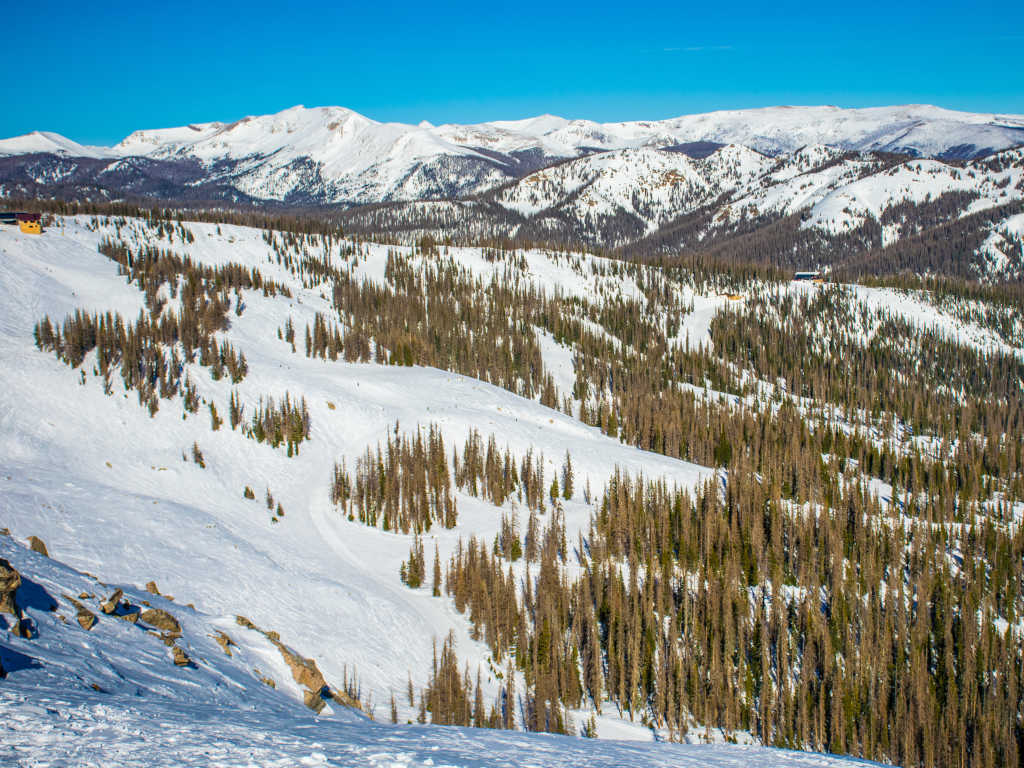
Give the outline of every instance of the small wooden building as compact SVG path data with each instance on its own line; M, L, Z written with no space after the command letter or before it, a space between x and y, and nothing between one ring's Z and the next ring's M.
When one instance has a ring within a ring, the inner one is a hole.
M0 212L0 224L18 225L21 232L31 234L41 234L41 216L39 213L17 212Z
M39 213L19 213L17 216L20 231L24 233L35 234L41 234L41 217Z

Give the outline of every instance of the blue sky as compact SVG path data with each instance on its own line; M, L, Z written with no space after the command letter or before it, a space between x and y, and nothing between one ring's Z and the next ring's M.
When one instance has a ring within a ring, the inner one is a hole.
M39 129L56 131L84 143L112 144L132 130L265 114L298 104L347 106L377 120L455 122L513 119L544 113L597 120L658 119L695 112L783 104L835 104L843 107L922 102L963 110L1024 113L1024 2L868 2L828 6L783 2L621 3L496 2L399 2L374 0L352 3L181 2L172 4L43 2L9 14L0 53L0 69L11 84L0 97L0 138Z

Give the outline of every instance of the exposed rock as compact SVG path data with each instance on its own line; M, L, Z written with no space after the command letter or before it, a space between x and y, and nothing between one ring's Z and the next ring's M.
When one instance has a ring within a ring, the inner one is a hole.
M79 595L79 599L86 600L84 599L89 599L94 597L94 595L83 591Z
M173 646L173 650L172 652L174 664L178 666L190 666L192 662L186 652L178 646Z
M280 643L280 636L278 632L274 631L266 631L263 633L272 643Z
M181 635L181 628L179 622L171 614L164 610L155 608L151 608L141 613L140 618L145 623L172 634Z
M89 630L96 624L97 620L96 616L90 611L83 606L79 606L78 612L76 617L79 623L85 630Z
M227 634L218 630L216 635L212 636L222 649L227 656L232 656L232 653L229 647L235 644Z
M321 691L321 696L326 700L331 700L335 701L341 705L347 707L362 711L362 703L357 699L351 696L343 690L334 689L327 687Z
M19 616L15 598L16 592L21 584L21 577L19 573L6 559L0 558L0 612Z
M256 626L252 621L245 617L237 614L236 619L236 623L243 627L254 630L259 630Z
M302 657L281 643L275 643L285 661L292 673L294 680L319 695L320 691L326 686L326 682L315 661Z
M44 542L38 537L33 535L28 537L28 542L32 551L40 554L49 557L47 548Z
M123 592L121 589L117 589L106 601L101 603L101 611L105 614L114 614L116 611L123 596Z
M324 709L326 703L318 691L308 690L304 692L304 704L318 714Z
M135 624L139 621L139 617L140 615L138 611L133 611L119 615L119 619L120 618L130 623Z
M150 593L155 595L159 595L160 593L155 582L156 581L150 581L145 585L145 589Z
M1 528L0 529L0 535L8 536L9 537L11 535L9 529L5 527Z

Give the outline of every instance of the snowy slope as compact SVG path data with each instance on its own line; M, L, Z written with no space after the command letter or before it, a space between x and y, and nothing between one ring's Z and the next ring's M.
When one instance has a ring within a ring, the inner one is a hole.
M15 596L33 635L29 639L12 634L12 616L0 616L0 659L7 674L0 685L0 762L5 765L94 765L97 757L118 766L210 765L525 765L688 765L772 767L858 765L849 760L766 748L719 745L642 745L580 740L567 737L435 727L378 725L359 712L331 703L317 716L300 703L302 694L277 648L262 633L239 626L232 616L219 617L128 585L106 584L28 549L8 536L0 535L0 556L19 572L22 583ZM173 643L190 657L188 665L175 665L170 647L142 621L128 622L119 616L147 611L150 606L171 612L181 624L181 635ZM104 615L99 604L119 587L124 591L116 614ZM75 619L80 606L97 618L88 631ZM229 637L228 654L218 638Z
M206 410L183 421L180 406L166 403L152 419L130 392L105 396L87 360L82 375L32 345L32 325L45 313L56 319L71 311L111 309L133 318L142 306L142 295L117 275L116 265L95 251L107 229L89 231L86 219L70 219L39 237L0 229L0 287L7 298L0 312L0 488L0 523L17 536L41 535L56 558L120 584L141 585L152 579L181 602L194 602L212 615L244 614L317 661L328 680L337 680L353 666L378 703L405 688L408 672L422 686L431 660L431 639L456 630L460 658L483 666L487 688L496 692L496 679L487 675L487 648L469 640L468 623L447 601L399 583L399 565L408 555L411 539L349 522L332 508L328 494L333 462L346 456L349 464L398 421L404 430L436 422L452 446L476 428L522 455L531 445L545 453L550 475L569 450L579 479L599 490L616 466L690 485L706 474L703 468L629 448L574 419L473 379L436 370L310 360L275 337L289 316L299 328L330 305L318 289L302 289L284 268L267 262L270 252L259 230L193 223L196 242L185 250L203 264L238 262L259 267L265 276L294 285L294 300L245 295L246 311L225 335L248 357L250 373L237 389L246 401L287 391L306 397L313 418L312 438L294 459L225 428L213 433ZM436 541L445 560L459 538L475 534L489 541L499 528L501 511L480 500L459 495L459 524L454 530L433 529L426 546ZM590 287L578 274L538 252L530 255L529 272L550 290L586 293ZM232 386L197 367L193 374L202 395L225 409ZM577 499L565 505L570 534L588 524L590 508ZM382 275L387 248L372 247L360 267L370 278ZM268 487L287 513L273 526L261 496ZM474 249L465 249L465 263L481 271L495 269ZM203 451L207 469L182 459L196 441ZM651 738L640 725L623 728L624 735ZM246 484L257 490L257 501L242 499Z
M246 156L251 148L276 149L286 144L302 147L326 130L345 133L371 130L393 142L397 134L430 136L449 147L483 148L504 153L538 148L551 157L574 157L585 151L619 149L703 141L742 144L767 154L790 152L809 144L822 144L856 150L879 150L933 156L968 146L974 151L961 150L967 155L1004 149L1024 142L1024 116L966 113L922 105L843 110L837 107L782 107L714 112L662 120L607 123L566 119L549 115L517 121L501 121L464 126L448 125L378 123L342 107L305 108L297 106L271 116L249 117L230 125L204 124L197 138L181 135L182 128L171 133L149 131L133 134L117 147L122 151L176 151L188 147L194 156Z
M260 632L240 626L232 615L211 616L198 609L130 585L104 583L44 555L37 554L8 536L0 536L0 556L18 571L22 582L15 599L32 629L31 639L13 634L13 616L1 614L0 658L7 676L4 683L23 692L99 693L175 704L252 709L272 713L299 715L309 712L302 701L303 695L278 649ZM170 645L164 642L163 631L145 621L150 608L168 612L180 625L181 633ZM120 588L123 593L115 613L107 615L100 606ZM189 658L189 664L176 665L171 649L180 648ZM91 613L94 622L88 629L76 619L81 611ZM218 637L228 637L226 649L216 641Z
M122 156L116 148L98 147L82 145L56 133L50 132L35 131L24 135L0 140L0 156L44 153L71 157L112 158Z
M692 159L684 154L647 148L599 153L533 173L496 194L498 204L527 216L556 211L582 222L593 217L611 217L624 213L642 220L647 232L653 231L667 220L711 202L725 192L746 186L765 172L772 162L759 153L741 146L731 145L719 149L704 159Z
M136 219L97 225L81 216L60 221L40 237L0 228L0 421L0 522L18 541L39 534L55 559L47 561L0 535L0 552L59 604L58 614L70 610L60 595L106 594L84 570L125 591L128 602L153 601L181 618L194 668L176 669L164 644L138 645L138 628L103 617L88 635L37 603L28 607L40 636L31 642L0 633L4 664L14 671L0 685L0 763L33 765L44 759L78 766L100 753L122 765L562 765L854 766L855 760L742 746L600 743L546 736L375 724L338 706L314 719L266 638L237 628L232 617L242 613L317 663L332 684L354 668L382 714L392 692L399 694L401 721L415 717L402 698L408 673L421 686L430 665L430 639L455 631L460 658L483 670L488 698L497 690L486 647L470 640L467 621L447 600L400 585L397 572L411 539L362 526L341 517L327 499L332 463L376 444L393 425L439 424L450 449L474 427L521 453L531 445L545 453L549 473L569 450L581 485L588 479L598 491L615 467L693 485L711 470L625 447L572 418L473 379L432 369L309 360L275 335L289 317L299 329L319 311L331 311L324 285L307 288L273 258L262 231L229 225L186 224L196 240L158 243L211 266L239 262L293 289L292 299L245 292L245 311L223 335L247 355L251 374L236 387L248 402L267 393L305 395L313 417L313 436L294 459L225 428L212 432L206 410L183 419L179 405L164 401L153 418L116 384L113 397L105 396L89 362L74 372L32 344L32 325L46 312L55 320L78 308L138 314L143 297L95 247L106 234L142 243L156 235ZM582 298L619 295L644 303L644 294L632 279L607 276L608 260L534 250L522 252L524 278L546 291ZM852 288L868 305L902 315L983 349L1004 344L990 333L962 324L911 293ZM461 535L494 539L501 510L459 493L459 526L429 534L445 559ZM732 300L681 289L683 303L693 305L675 339L707 344L712 315ZM573 353L541 331L538 335L545 365L563 391L572 386ZM446 248L443 253L479 277L499 276L509 267L476 248ZM762 161L732 149L719 162L721 184L743 185ZM610 707L597 722L601 739L652 739L648 728L617 718ZM367 279L382 282L389 247L364 243L356 270ZM192 371L202 397L224 404L232 387L197 366ZM565 505L570 538L587 525L591 508L576 497ZM272 490L287 514L273 525L262 500L264 488ZM225 630L239 646L235 656L225 657L212 636ZM207 468L183 459L195 442L203 448ZM154 598L141 587L152 578L175 602ZM1016 216L1003 227L1008 237L1022 232ZM792 284L791 291L822 290L813 284ZM256 489L257 501L242 498L246 484ZM275 690L259 681L263 675L277 681Z
M640 744L506 731L490 731L438 726L384 725L349 717L327 720L194 705L187 712L174 705L112 697L98 698L63 692L24 692L13 685L0 685L0 715L6 726L0 737L0 761L12 766L86 766L114 764L127 768L158 768L162 766L289 768L293 766L363 768L405 768L437 766L456 768L620 768L646 766L653 768L855 768L879 765L842 757L747 746L723 745Z

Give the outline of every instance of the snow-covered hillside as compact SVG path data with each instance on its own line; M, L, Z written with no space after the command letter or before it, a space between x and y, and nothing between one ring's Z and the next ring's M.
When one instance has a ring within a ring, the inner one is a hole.
M243 614L315 659L330 682L354 668L378 705L406 687L409 673L419 686L430 665L432 639L456 630L460 657L482 667L492 692L497 680L488 671L486 647L469 639L468 622L445 600L403 587L398 578L400 563L409 555L410 537L386 533L345 519L329 502L333 462L346 458L350 464L398 423L405 430L437 423L450 445L460 444L474 427L521 454L532 446L546 455L550 478L568 450L583 482L599 490L616 467L689 485L709 472L699 467L629 448L566 415L477 380L438 370L310 360L274 336L290 317L298 327L331 307L320 289L303 289L285 268L268 262L271 252L258 229L190 224L197 240L187 251L203 264L244 263L294 287L294 299L245 295L246 310L225 336L245 352L251 374L234 389L249 400L288 392L306 397L313 420L312 437L295 459L225 428L213 433L205 410L187 419L170 406L151 417L130 392L108 397L87 363L82 370L87 380L32 344L32 326L45 313L56 319L76 310L118 311L130 319L141 310L143 295L117 275L117 266L95 250L110 227L90 231L80 217L37 237L0 229L0 283L7 300L0 311L0 432L0 523L18 536L39 535L58 559L121 584L140 586L153 579L163 590L216 615ZM451 530L436 528L426 540L446 561L461 536L491 540L500 527L501 511L484 501L459 494L459 525ZM567 266L536 252L529 270L547 289L585 295L591 287ZM196 368L200 396L225 406L233 387ZM370 279L382 277L387 248L370 246L359 268ZM571 535L588 524L590 508L579 498L565 503ZM473 249L464 251L465 264L485 274L497 269ZM644 738L650 732L610 721L605 731ZM262 504L265 489L284 507L280 523ZM203 450L206 469L186 460L194 442ZM257 490L257 501L242 498L246 485Z
M66 766L94 765L97 758L119 766L309 765L314 766L538 765L555 766L687 765L827 768L855 763L821 755L725 745L641 745L425 726L377 725L364 714L333 702L316 715L301 703L304 691L280 649L263 632L241 626L233 616L208 616L202 610L128 584L106 584L0 534L0 559L18 572L20 584L14 596L29 638L13 634L14 617L0 613L0 720L0 763L11 766L54 764ZM178 631L153 629L149 610L163 611L179 624Z
M660 151L650 148L599 153L530 174L497 194L495 199L502 206L527 216L560 214L583 225L590 220L598 220L624 214L641 219L645 235L670 219L713 201L722 194L747 185L764 173L772 164L770 159L743 146L729 145L702 159L693 159L682 153Z
M593 256L534 249L504 252L475 247L412 248L269 232L235 225L78 216L59 219L41 236L0 228L0 467L0 548L27 582L23 605L37 637L0 636L6 678L0 688L0 715L10 727L0 736L0 756L29 764L41 756L77 763L112 741L123 764L167 753L179 764L230 764L501 765L851 765L851 760L733 745L606 744L517 734L381 725L333 703L314 719L276 641L315 661L331 690L357 676L363 708L385 720L394 696L399 722L414 721L418 713L405 691L426 684L437 641L454 632L459 660L480 671L485 702L499 698L505 669L450 597L400 583L414 537L362 524L331 501L331 483L337 461L348 465L392 435L436 424L450 453L475 429L517 455L543 456L542 489L570 454L577 489L560 500L569 548L583 548L602 489L616 470L690 489L716 476L710 468L635 449L574 417L607 393L576 394L579 351L535 325L540 366L550 377L561 411L468 376L426 367L347 362L302 354L302 329L324 315L354 326L355 315L338 314L331 294L348 283L322 278L330 267L368 287L396 283L407 266L421 280L429 270L471 276L479 287L518 285L523 297L559 298L593 338L625 357L627 336L645 323L664 329L665 350L710 343L715 314L745 297L709 294L650 269ZM214 335L245 354L249 373L233 383L200 361L182 364L201 407L189 411L181 395L159 398L151 411L117 376L105 381L98 350L73 368L33 342L34 327L45 315L57 322L72 312L118 312L125 318L179 311L194 286L161 283L138 290L111 255L116 240L141 259L144 245L187 255L198 269L241 267L241 274L260 274L264 289L240 289L225 302L229 323ZM798 177L782 163L741 147L726 147L701 161L647 149L610 153L561 167L587 169L577 176L548 174L540 190L577 183L572 197L611 210L627 203L617 158L640 156L636 165L671 187L677 174L696 191L707 177L725 194L770 173L783 185ZM879 310L972 348L1021 355L1019 347L908 292L856 287L843 294L865 302L857 313ZM312 431L295 456L216 422L236 396L248 403L287 394L307 402ZM488 544L502 535L503 516L530 514L522 500L510 497L501 505L456 489L457 525L427 529L423 548L444 563L470 535ZM569 713L573 733L591 718L600 739L658 741L670 732L609 702L599 713L587 701ZM174 614L182 632L173 642L191 662L175 666L172 646L143 630L149 625L112 618L148 603ZM810 170L843 158L815 146L794 155L797 167ZM746 730L691 729L688 739L754 741ZM777 382L752 382L745 402L754 409L763 391L779 402L784 390ZM779 297L822 294L833 289L803 282L781 287ZM711 387L687 384L702 401L741 402ZM537 566L520 560L507 564L517 581L536 577ZM77 601L100 618L90 630L76 623ZM52 560L30 552L19 542L41 536ZM577 577L586 566L580 552L559 567ZM99 605L117 588L123 598L110 616ZM1000 230L1008 242L1021 233L1016 217ZM231 636L233 655L225 655L219 633ZM430 327L439 328L441 307L433 306ZM174 601L145 590L151 580ZM250 618L263 632L238 624L238 615ZM636 326L616 324L633 312Z

